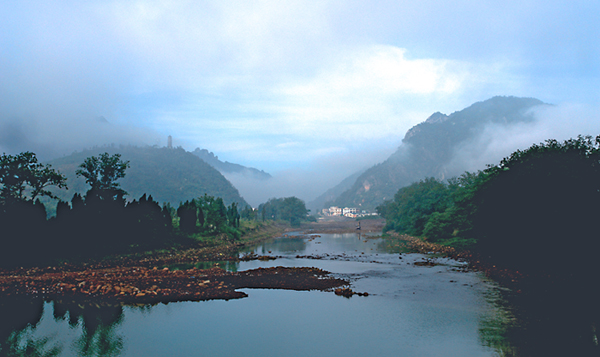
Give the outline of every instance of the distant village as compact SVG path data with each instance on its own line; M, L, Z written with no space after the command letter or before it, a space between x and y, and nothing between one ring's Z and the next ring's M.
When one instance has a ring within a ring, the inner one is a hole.
M364 210L360 210L356 208L352 208L348 207L343 208L334 206L328 208L322 209L321 216L343 216L351 218L356 218L360 217L378 215L377 213L370 213Z

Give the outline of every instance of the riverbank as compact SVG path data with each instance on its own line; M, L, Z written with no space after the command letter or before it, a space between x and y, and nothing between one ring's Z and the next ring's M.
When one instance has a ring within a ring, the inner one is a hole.
M385 224L385 219L381 218L375 219L363 219L359 221L350 218L337 216L330 217L326 217L318 222L310 222L306 223L301 226L302 230L308 233L364 233L381 232Z
M347 285L348 281L330 277L328 272L314 268L286 268L280 267L265 269L257 269L233 273L218 268L177 270L139 267L115 267L102 269L91 269L69 272L52 269L31 269L24 275L8 275L0 278L0 294L7 296L23 295L28 296L40 296L51 299L55 298L79 300L100 300L104 302L129 304L134 303L148 304L181 301L196 301L216 299L234 299L246 297L245 293L235 290L243 288L267 288L297 290L325 290Z
M232 299L245 297L246 293L235 291L241 288L270 288L300 290L325 290L347 285L347 281L331 277L328 272L312 268L283 268L259 269L233 273L217 268L203 269L171 270L167 266L190 264L211 261L240 261L238 253L241 248L275 237L284 235L286 231L294 231L290 226L274 223L248 235L238 242L217 242L214 246L191 248L112 257L107 259L74 264L65 263L57 266L25 268L0 271L0 294L7 296L41 296L47 298L66 298L126 303L151 303L181 301L193 301L215 299ZM252 259L263 259L257 256Z

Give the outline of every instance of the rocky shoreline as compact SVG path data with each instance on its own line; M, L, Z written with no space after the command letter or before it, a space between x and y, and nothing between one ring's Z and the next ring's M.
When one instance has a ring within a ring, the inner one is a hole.
M219 268L201 269L172 270L165 266L180 264L192 264L205 261L236 261L254 259L261 260L273 257L253 256L238 257L238 250L244 246L279 235L283 230L279 226L277 230L244 242L226 243L212 247L189 248L185 250L155 253L143 255L123 256L98 262L75 264L67 264L51 267L35 267L0 271L0 296L21 296L94 301L125 304L149 304L182 301L196 301L218 299L234 299L246 297L246 293L235 290L243 288L257 288L303 290L331 290L348 285L348 281L332 277L328 272L315 268L289 268L279 267L238 272L229 272Z
M262 288L304 290L328 290L349 284L344 280L331 277L328 272L315 268L262 268L239 272L230 272L217 268L206 269L170 270L168 268L120 267L99 269L89 269L81 271L58 271L54 268L31 269L22 275L10 275L0 277L0 295L5 296L40 296L46 298L67 298L77 300L100 300L105 302L129 304L134 303L150 304L183 301L198 301L216 299L234 299L246 297L246 293L235 290L243 288Z

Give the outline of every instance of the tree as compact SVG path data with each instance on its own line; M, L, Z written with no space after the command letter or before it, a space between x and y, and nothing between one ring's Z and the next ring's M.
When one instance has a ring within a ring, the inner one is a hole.
M289 197L285 198L274 198L270 199L265 203L258 206L262 214L263 222L266 218L274 220L281 219L291 222L289 223L293 226L299 226L301 221L306 219L308 212L303 201L295 197Z
M212 196L206 194L203 196L198 198L197 201L200 208L204 213L205 227L207 230L213 233L219 233L224 231L224 227L227 223L227 209L224 204L224 203L221 197L216 198Z
M509 262L515 267L524 270L567 270L559 261L568 261L570 269L577 268L583 270L583 266L595 264L597 251L600 247L597 231L597 219L600 213L600 137L580 137L560 143L553 139L521 151L517 151L494 166L487 168L488 179L481 182L471 201L477 208L472 217L473 233L478 240L477 250L496 261Z
M121 178L125 177L125 170L130 167L129 161L123 161L120 154L109 155L108 153L104 153L96 157L94 156L86 158L84 162L76 172L76 176L84 176L86 183L90 185L90 190L87 192L92 192L102 199L107 199L117 197L122 197L126 195L126 191L122 190L117 180Z
M190 201L187 201L179 206L177 210L177 214L180 220L179 225L180 230L189 234L197 232L198 211L195 200Z
M35 154L31 152L24 152L15 156L3 154L0 158L0 226L2 230L0 237L0 264L9 266L13 264L25 264L45 260L51 240L42 238L47 230L46 211L44 206L38 198L42 196L54 197L46 188L50 186L56 186L60 188L66 188L66 178L47 165L40 164Z
M298 198L294 197L288 197L283 199L282 205L280 213L280 217L285 220L288 220L293 227L299 226L301 221L306 219L308 212L303 201Z
M45 196L55 198L55 196L45 188L51 186L55 186L59 188L67 188L65 176L52 169L50 165L44 165L38 162L36 154L29 152L24 152L15 156L3 154L0 157L0 201L5 203L12 200L21 201L35 201L38 196Z
M451 191L446 184L433 178L428 178L402 188L395 194L394 200L383 204L377 208L378 212L387 220L385 230L394 230L398 232L418 236L423 235L423 230L431 215L435 212L442 212L450 206L451 202Z
M227 217L228 223L231 227L236 228L240 227L239 226L240 215L238 211L237 204L238 203L233 202L227 209Z
M258 216L257 211L256 211L249 206L247 204L246 206L241 212L241 218L243 218L249 220L256 220Z

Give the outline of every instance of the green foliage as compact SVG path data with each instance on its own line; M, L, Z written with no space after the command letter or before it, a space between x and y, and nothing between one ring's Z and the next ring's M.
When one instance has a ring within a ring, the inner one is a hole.
M227 219L229 226L235 228L239 228L240 224L240 213L238 212L238 208L236 203L234 201L227 209Z
M130 166L127 170L127 175L119 181L123 190L127 191L131 197L139 197L146 193L151 193L155 201L163 203L168 203L176 207L182 202L206 194L216 197L221 197L226 205L236 202L241 208L248 204L240 195L237 189L220 173L214 168L193 154L180 148L173 149L153 147L145 147L123 146L115 147L107 146L83 151L52 161L53 167L57 168L66 175L69 186L73 192L69 194L59 191L54 192L62 200L69 200L74 192L84 195L87 189L84 177L77 177L75 173L80 163L90 156L96 156L105 152L111 155L120 154L122 159L129 162Z
M83 176L87 184L91 186L91 190L120 190L120 185L117 180L125 177L125 170L130 167L129 161L123 161L120 159L121 155L119 154L110 155L106 152L97 156L88 157L79 167L81 168L76 171L76 176Z
M223 199L219 197L217 198L205 194L205 195L197 199L196 199L198 206L203 211L205 219L204 230L209 233L217 234L224 231L224 227L227 223L227 210L223 202Z
M425 227L431 215L436 212L442 212L450 206L451 202L450 198L452 193L450 188L442 182L433 178L427 178L427 179L414 183L399 190L396 194L393 201L389 201L377 208L379 214L388 220L386 224L385 230L394 230L398 232L416 236L421 236Z
M279 219L289 221L292 226L295 227L299 226L301 222L307 220L308 211L303 201L295 197L288 197L286 198L275 198L269 199L266 203L259 205L259 211L261 212L262 220L265 221L265 219L277 220Z
M474 242L472 238L473 233L472 220L473 215L476 211L476 206L472 199L479 186L490 179L489 173L481 171L477 173L465 173L457 178L452 178L445 182L430 178L413 184L400 190L395 197L394 201L388 201L378 207L378 212L387 220L385 230L392 230L411 235L425 237L430 241L443 243L452 241L463 247Z
M229 207L225 207L224 203L222 198L216 198L206 194L203 196L186 202L180 205L176 212L179 219L179 230L187 235L191 235L214 236L222 234L234 239L239 239L241 234L239 230L240 222L240 215L236 203L232 203Z
M580 137L561 142L554 140L532 146L526 150L515 152L497 164L477 173L466 173L445 183L430 179L419 182L399 190L394 199L379 206L378 210L388 221L386 228L459 247L469 247L497 264L529 272L561 274L578 270L596 271L594 253L600 248L595 221L600 214L600 137ZM569 261L569 267L557 264L560 260Z
M251 220L257 220L259 215L257 210L255 210L248 205L246 205L246 206L242 211L241 209L240 215L242 219Z

